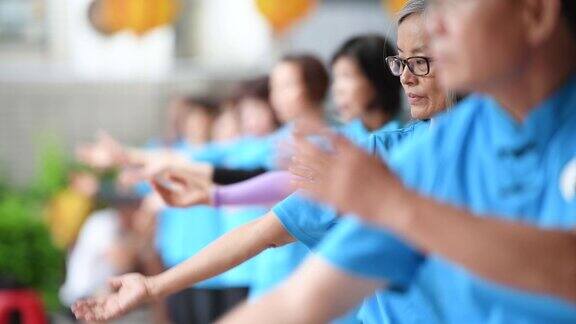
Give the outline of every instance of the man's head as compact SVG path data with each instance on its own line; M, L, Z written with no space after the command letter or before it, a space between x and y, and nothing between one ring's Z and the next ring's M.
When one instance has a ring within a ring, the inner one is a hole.
M489 91L494 87L522 76L529 66L543 57L543 53L563 47L566 42L576 42L575 0L432 0L427 19L428 30L432 40L432 49L442 84L449 89L464 91Z

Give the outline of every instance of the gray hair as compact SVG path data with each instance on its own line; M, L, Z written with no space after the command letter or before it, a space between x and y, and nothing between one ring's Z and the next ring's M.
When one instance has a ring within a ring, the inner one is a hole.
M427 0L409 0L404 6L396 15L396 20L398 25L402 23L406 19L410 16L416 14L422 14L426 11L427 5Z
M428 0L409 0L404 6L396 15L396 20L398 26L405 20L412 15L425 14L428 4ZM453 91L448 91L446 94L447 98L447 102L446 102L448 109L457 103L457 96Z

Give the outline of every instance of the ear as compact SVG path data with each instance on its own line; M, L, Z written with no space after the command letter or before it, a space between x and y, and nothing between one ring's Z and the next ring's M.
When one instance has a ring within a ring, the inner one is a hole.
M561 19L561 0L524 0L524 14L525 28L528 42L534 46L538 46L547 40L556 32Z

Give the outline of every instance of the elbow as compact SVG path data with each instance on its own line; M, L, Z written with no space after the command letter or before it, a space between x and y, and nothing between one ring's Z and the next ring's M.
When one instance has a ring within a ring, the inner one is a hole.
M262 238L266 245L266 248L275 248L283 246L294 242L295 240L282 224L273 212L271 212L256 221L257 230L255 234Z

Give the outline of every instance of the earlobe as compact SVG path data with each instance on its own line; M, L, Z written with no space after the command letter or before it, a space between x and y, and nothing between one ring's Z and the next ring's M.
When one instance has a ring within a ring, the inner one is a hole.
M526 19L527 41L533 46L538 46L550 38L557 30L561 16L561 0L529 0L525 2L527 7L526 10Z

